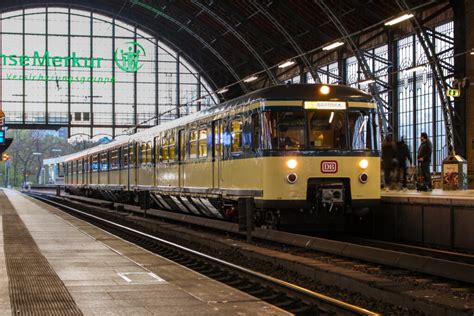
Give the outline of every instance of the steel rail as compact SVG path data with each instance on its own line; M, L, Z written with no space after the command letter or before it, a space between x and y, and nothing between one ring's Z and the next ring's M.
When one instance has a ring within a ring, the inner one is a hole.
M377 247L304 235L281 231L277 231L259 228L256 228L252 234L253 238L322 252L335 255L408 270L412 271L464 282L474 283L474 265L462 262L463 261L448 260L442 257L422 255L418 252L406 252L389 249L385 247ZM150 209L145 213L159 218L181 222L199 226L237 234L243 234L238 231L238 225L233 223L218 220L154 209ZM69 196L65 198L81 203L94 203L92 200L102 201L104 200L88 199L88 202L84 201L84 198L77 196ZM130 205L126 205L126 209L131 212L138 213L144 213L138 207ZM458 253L457 257L463 256Z
M225 267L243 274L277 286L284 289L317 302L322 302L338 309L358 315L367 315L374 316L379 314L357 306L344 302L299 286L240 266L211 256L157 237L140 231L99 217L76 209L72 207L47 199L35 193L27 194L48 204L52 204L60 208L66 209L70 211L92 219L105 224L152 240L180 250L198 257Z

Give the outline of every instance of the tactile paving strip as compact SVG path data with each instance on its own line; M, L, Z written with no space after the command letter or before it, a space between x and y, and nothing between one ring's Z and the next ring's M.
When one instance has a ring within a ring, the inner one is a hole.
M3 219L4 245L7 271L9 279L9 292L13 315L82 315L82 313L75 303L71 295L61 280L49 264L47 260L41 253L25 225L2 190L0 192L0 209Z

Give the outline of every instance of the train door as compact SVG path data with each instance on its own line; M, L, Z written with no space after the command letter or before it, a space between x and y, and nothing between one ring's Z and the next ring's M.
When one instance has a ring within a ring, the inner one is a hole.
M134 156L134 167L135 165L134 172L134 182L135 186L138 186L140 182L139 181L140 179L139 174L139 170L141 167L141 162L140 160L140 165L138 160L139 152L141 156L141 148L140 143L135 143L133 144Z
M161 160L161 150L160 152L161 144L161 140L159 136L157 138L156 136L154 140L155 144L154 148L155 154L154 153L155 177L155 186L160 186L161 184L160 178Z
M135 144L133 143L129 143L127 147L128 153L128 186L129 190L135 186L137 182L136 181L136 153Z
M212 159L213 163L212 174L213 183L213 188L220 188L220 182L222 170L222 157L223 149L222 145L223 129L223 122L219 120L220 121L214 121L212 125L213 133Z
M186 145L185 130L183 129L178 131L178 142L179 146L178 155L178 173L179 187L181 188L185 186L184 180L185 178L185 169L186 149Z
M89 164L89 158L86 156L84 159L83 164L84 180L84 184L87 185L89 184L88 172L89 172L88 166Z
M121 185L123 180L122 177L122 171L123 165L122 156L123 158L122 151L122 147L118 147L117 150L117 168L116 172L118 173L117 183L120 185Z
M102 169L104 177L104 182L101 182L105 184L110 184L110 153L111 152L107 151L103 153L102 152L103 157L102 162Z
M129 191L129 170L128 172L129 166L129 145L127 144L121 147L121 173L120 171L121 177L121 184L124 185Z

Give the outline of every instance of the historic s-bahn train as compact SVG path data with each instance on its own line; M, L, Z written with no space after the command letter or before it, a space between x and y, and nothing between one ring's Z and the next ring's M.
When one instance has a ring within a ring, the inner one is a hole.
M300 84L277 86L266 88L118 140L64 157L66 191L71 193L104 198L117 201L137 202L141 190L149 193L155 206L161 209L223 219L235 219L237 215L237 202L240 197L254 197L257 223L279 228L332 229L338 228L349 214L359 214L380 200L380 160L379 156L376 107L370 95L356 89L340 85Z

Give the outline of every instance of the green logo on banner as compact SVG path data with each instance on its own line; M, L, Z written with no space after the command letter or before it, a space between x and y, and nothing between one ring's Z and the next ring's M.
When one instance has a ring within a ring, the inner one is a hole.
M117 66L122 70L126 72L135 72L143 67L143 63L139 64L141 56L146 56L145 50L143 46L136 42L127 42L128 46L127 48L118 50L119 48L116 49L114 55L114 60Z
M460 95L461 94L459 89L447 89L446 91L446 95L450 97L459 97Z

